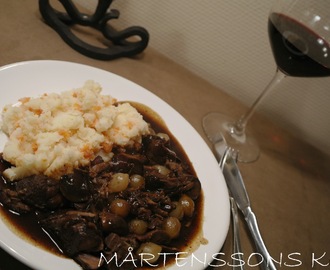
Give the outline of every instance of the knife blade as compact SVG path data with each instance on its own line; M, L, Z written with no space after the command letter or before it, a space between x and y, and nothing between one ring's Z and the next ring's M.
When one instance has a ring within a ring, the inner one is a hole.
M264 261L263 266L270 270L277 270L270 255L265 245L260 233L255 214L252 210L249 198L240 171L236 162L235 153L232 149L228 148L223 152L223 139L218 142L213 141L215 150L217 156L222 159L223 172L226 183L228 188L231 195L234 199L239 209L241 210L257 249L260 253Z

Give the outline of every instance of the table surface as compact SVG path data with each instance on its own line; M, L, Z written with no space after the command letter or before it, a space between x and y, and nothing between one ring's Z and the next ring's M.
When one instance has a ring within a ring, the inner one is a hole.
M277 260L281 269L313 269L329 269L330 251L330 212L328 208L330 204L330 157L297 138L261 115L255 114L249 124L254 130L261 149L261 155L257 162L246 164L239 164L263 236L267 246L274 259ZM61 39L57 33L44 23L38 10L38 1L12 1L0 0L0 26L1 30L0 53L0 66L20 61L45 59L77 62L106 70L124 77L144 87L157 95L173 107L187 119L206 141L201 124L202 116L211 111L220 111L236 117L245 111L246 107L219 89L149 47L138 56L108 61L95 60L82 55L72 49ZM246 260L246 269L258 269L250 258L254 258L254 247L242 218L240 218L243 253ZM11 269L24 270L29 269L0 249L0 270ZM222 259L229 263L232 252L232 232L230 228L222 250L223 255ZM228 265L219 269L231 269ZM91 34L89 38L96 38Z

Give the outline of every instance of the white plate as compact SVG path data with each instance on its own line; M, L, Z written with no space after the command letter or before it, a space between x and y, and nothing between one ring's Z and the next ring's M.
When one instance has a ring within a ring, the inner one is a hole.
M102 94L109 94L120 100L129 100L143 103L158 113L164 120L168 127L183 147L192 163L201 182L205 197L204 204L204 216L203 229L204 237L208 240L208 244L200 246L193 254L195 258L189 258L184 261L179 261L169 268L173 269L182 269L183 263L185 269L204 269L212 261L212 257L219 252L225 240L228 231L230 212L228 194L224 178L212 153L205 142L189 123L177 112L165 102L147 90L126 79L112 73L92 67L75 63L56 61L41 60L16 63L0 68L0 89L1 93L0 108L7 104L16 102L20 98L28 96L37 96L42 93L59 92L82 86L86 80L90 79L100 83L103 89ZM0 246L13 256L34 269L50 270L67 269L73 270L81 268L70 259L64 259L32 245L12 232L2 220L0 220ZM5 145L6 137L2 134L0 138L0 150Z

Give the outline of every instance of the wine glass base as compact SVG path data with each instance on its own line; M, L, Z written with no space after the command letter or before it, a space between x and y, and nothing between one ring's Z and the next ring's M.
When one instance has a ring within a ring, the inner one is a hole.
M260 154L260 149L257 142L253 136L247 128L243 134L235 134L233 127L235 120L230 118L226 115L219 113L209 113L204 117L202 122L204 131L208 138L212 141L212 139L217 137L217 134L221 133L225 141L228 146L234 149L238 152L238 161L247 163L256 161Z

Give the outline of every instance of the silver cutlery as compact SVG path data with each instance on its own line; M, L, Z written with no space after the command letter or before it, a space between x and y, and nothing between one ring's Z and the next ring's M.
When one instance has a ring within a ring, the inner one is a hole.
M264 243L258 228L256 217L252 210L247 192L240 172L236 162L237 154L234 150L228 147L227 146L221 134L219 134L210 139L214 145L215 152L217 156L221 161L220 162L230 195L236 203L238 207L242 212L257 249L263 257L264 263L260 265L265 269L276 270L276 268L268 251Z
M235 258L240 261L239 265L237 260L233 260L233 269L243 270L245 269L244 267L243 254L241 250L240 235L239 230L239 226L238 211L236 203L233 197L231 196L230 195L231 214L232 220L233 242L233 254L235 254ZM217 145L217 151L216 151L219 161L220 159L219 165L221 169L222 170L223 170L225 162L227 155L227 146L224 141L221 142L219 139Z

